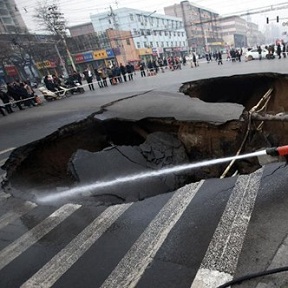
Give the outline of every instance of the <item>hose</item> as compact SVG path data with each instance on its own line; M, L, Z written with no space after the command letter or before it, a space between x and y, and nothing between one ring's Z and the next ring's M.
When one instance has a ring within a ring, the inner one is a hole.
M244 281L251 280L256 278L274 274L282 272L288 271L288 266L284 266L286 267L277 268L265 271L246 275L235 279L221 285L216 288L224 288L228 287L232 285L238 285L242 283Z

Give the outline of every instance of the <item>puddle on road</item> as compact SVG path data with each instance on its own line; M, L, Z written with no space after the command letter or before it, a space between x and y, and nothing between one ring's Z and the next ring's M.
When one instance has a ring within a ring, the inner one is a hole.
M48 190L52 193L56 193L66 187L72 187L83 184L136 172L154 170L175 165L235 155L242 145L241 154L252 152L266 147L284 145L288 144L288 127L284 112L288 110L287 104L288 76L280 74L264 73L215 78L184 83L179 90L189 97L196 97L206 102L229 102L242 104L244 109L241 119L220 124L216 123L196 122L162 118L149 118L136 121L121 119L113 119L99 120L96 113L80 121L62 127L47 137L18 148L12 152L6 163L2 167L7 171L7 181L2 183L3 188L16 196L33 201L34 193ZM72 201L79 203L100 204L109 205L142 200L149 197L175 190L186 184L209 178L219 178L229 164L226 163L159 178L152 181L142 182L131 185L113 187L89 197L80 197ZM224 177L229 177L235 173L248 174L253 172L261 167L257 158L236 161L226 173Z

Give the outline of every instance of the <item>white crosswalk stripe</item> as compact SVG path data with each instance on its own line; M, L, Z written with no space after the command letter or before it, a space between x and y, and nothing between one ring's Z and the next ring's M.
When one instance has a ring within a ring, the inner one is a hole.
M88 226L61 251L54 257L41 269L25 283L20 288L46 287L50 287L73 265L91 246L113 223L120 216L132 205L130 204L125 204L118 206L113 206L108 208Z
M234 187L218 225L208 247L204 258L193 282L191 288L207 288L216 287L233 279L256 198L260 185L263 168L250 175L239 176ZM203 185L204 181L188 185L178 190L155 210L157 215L150 218L147 228L145 224L137 237L126 249L122 256L116 261L100 284L100 288L127 287L136 287L154 260L157 253L169 235L174 233L173 229L180 219L185 211L189 214L187 208L192 202ZM130 203L107 207L99 216L91 217L88 226L84 224L78 235L72 235L69 243L64 245L53 256L49 257L36 269L19 286L24 288L52 287L64 274L69 276L69 269L82 257L87 257L86 253L99 238L134 204ZM82 206L74 204L65 204L37 225L0 251L0 271L29 248L50 232ZM16 205L0 217L0 230L4 228L36 207L37 205L27 201ZM86 211L84 206L84 211L80 210L74 215L77 219ZM226 202L229 196L227 194Z
M0 252L0 270L4 268L8 264L26 250L59 224L68 217L74 212L81 207L80 205L66 204L57 210L42 222L33 228L1 251Z
M254 174L246 176L240 176L237 181L218 226L211 241L200 268L192 284L191 288L207 288L216 287L225 283L233 279L233 274L235 273L236 267L252 212L259 187L263 171L263 169L260 169Z
M201 186L203 182L199 184L186 186L177 191L167 204L165 205L143 233L110 275L100 288L125 287L135 287L145 270L152 261L156 253L166 238L168 234L179 219Z

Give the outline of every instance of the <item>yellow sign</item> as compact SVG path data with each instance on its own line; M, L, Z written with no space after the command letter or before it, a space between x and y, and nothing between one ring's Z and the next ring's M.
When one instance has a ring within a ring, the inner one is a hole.
M93 58L96 60L104 59L108 58L108 56L106 50L102 49L103 50L99 50L93 51Z
M55 63L48 60L41 62L36 62L36 66L38 69L49 68L54 68L56 67Z
M212 43L208 43L208 45L220 45L218 46L223 45L225 44L221 42L210 42Z
M152 49L150 48L139 48L141 49L137 49L140 56L141 55L152 55Z

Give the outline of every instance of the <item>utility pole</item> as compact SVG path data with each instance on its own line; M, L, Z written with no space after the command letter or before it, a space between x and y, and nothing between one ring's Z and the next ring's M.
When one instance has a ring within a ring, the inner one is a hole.
M119 28L120 30L120 26L116 17L116 15L113 10L112 6L110 4L109 9L110 7L110 13L107 15L112 18L112 22L114 27L117 32L118 35L117 36L116 43L120 50L120 53L122 56L125 64L127 62L126 55L125 51L123 51L123 47L121 34Z

